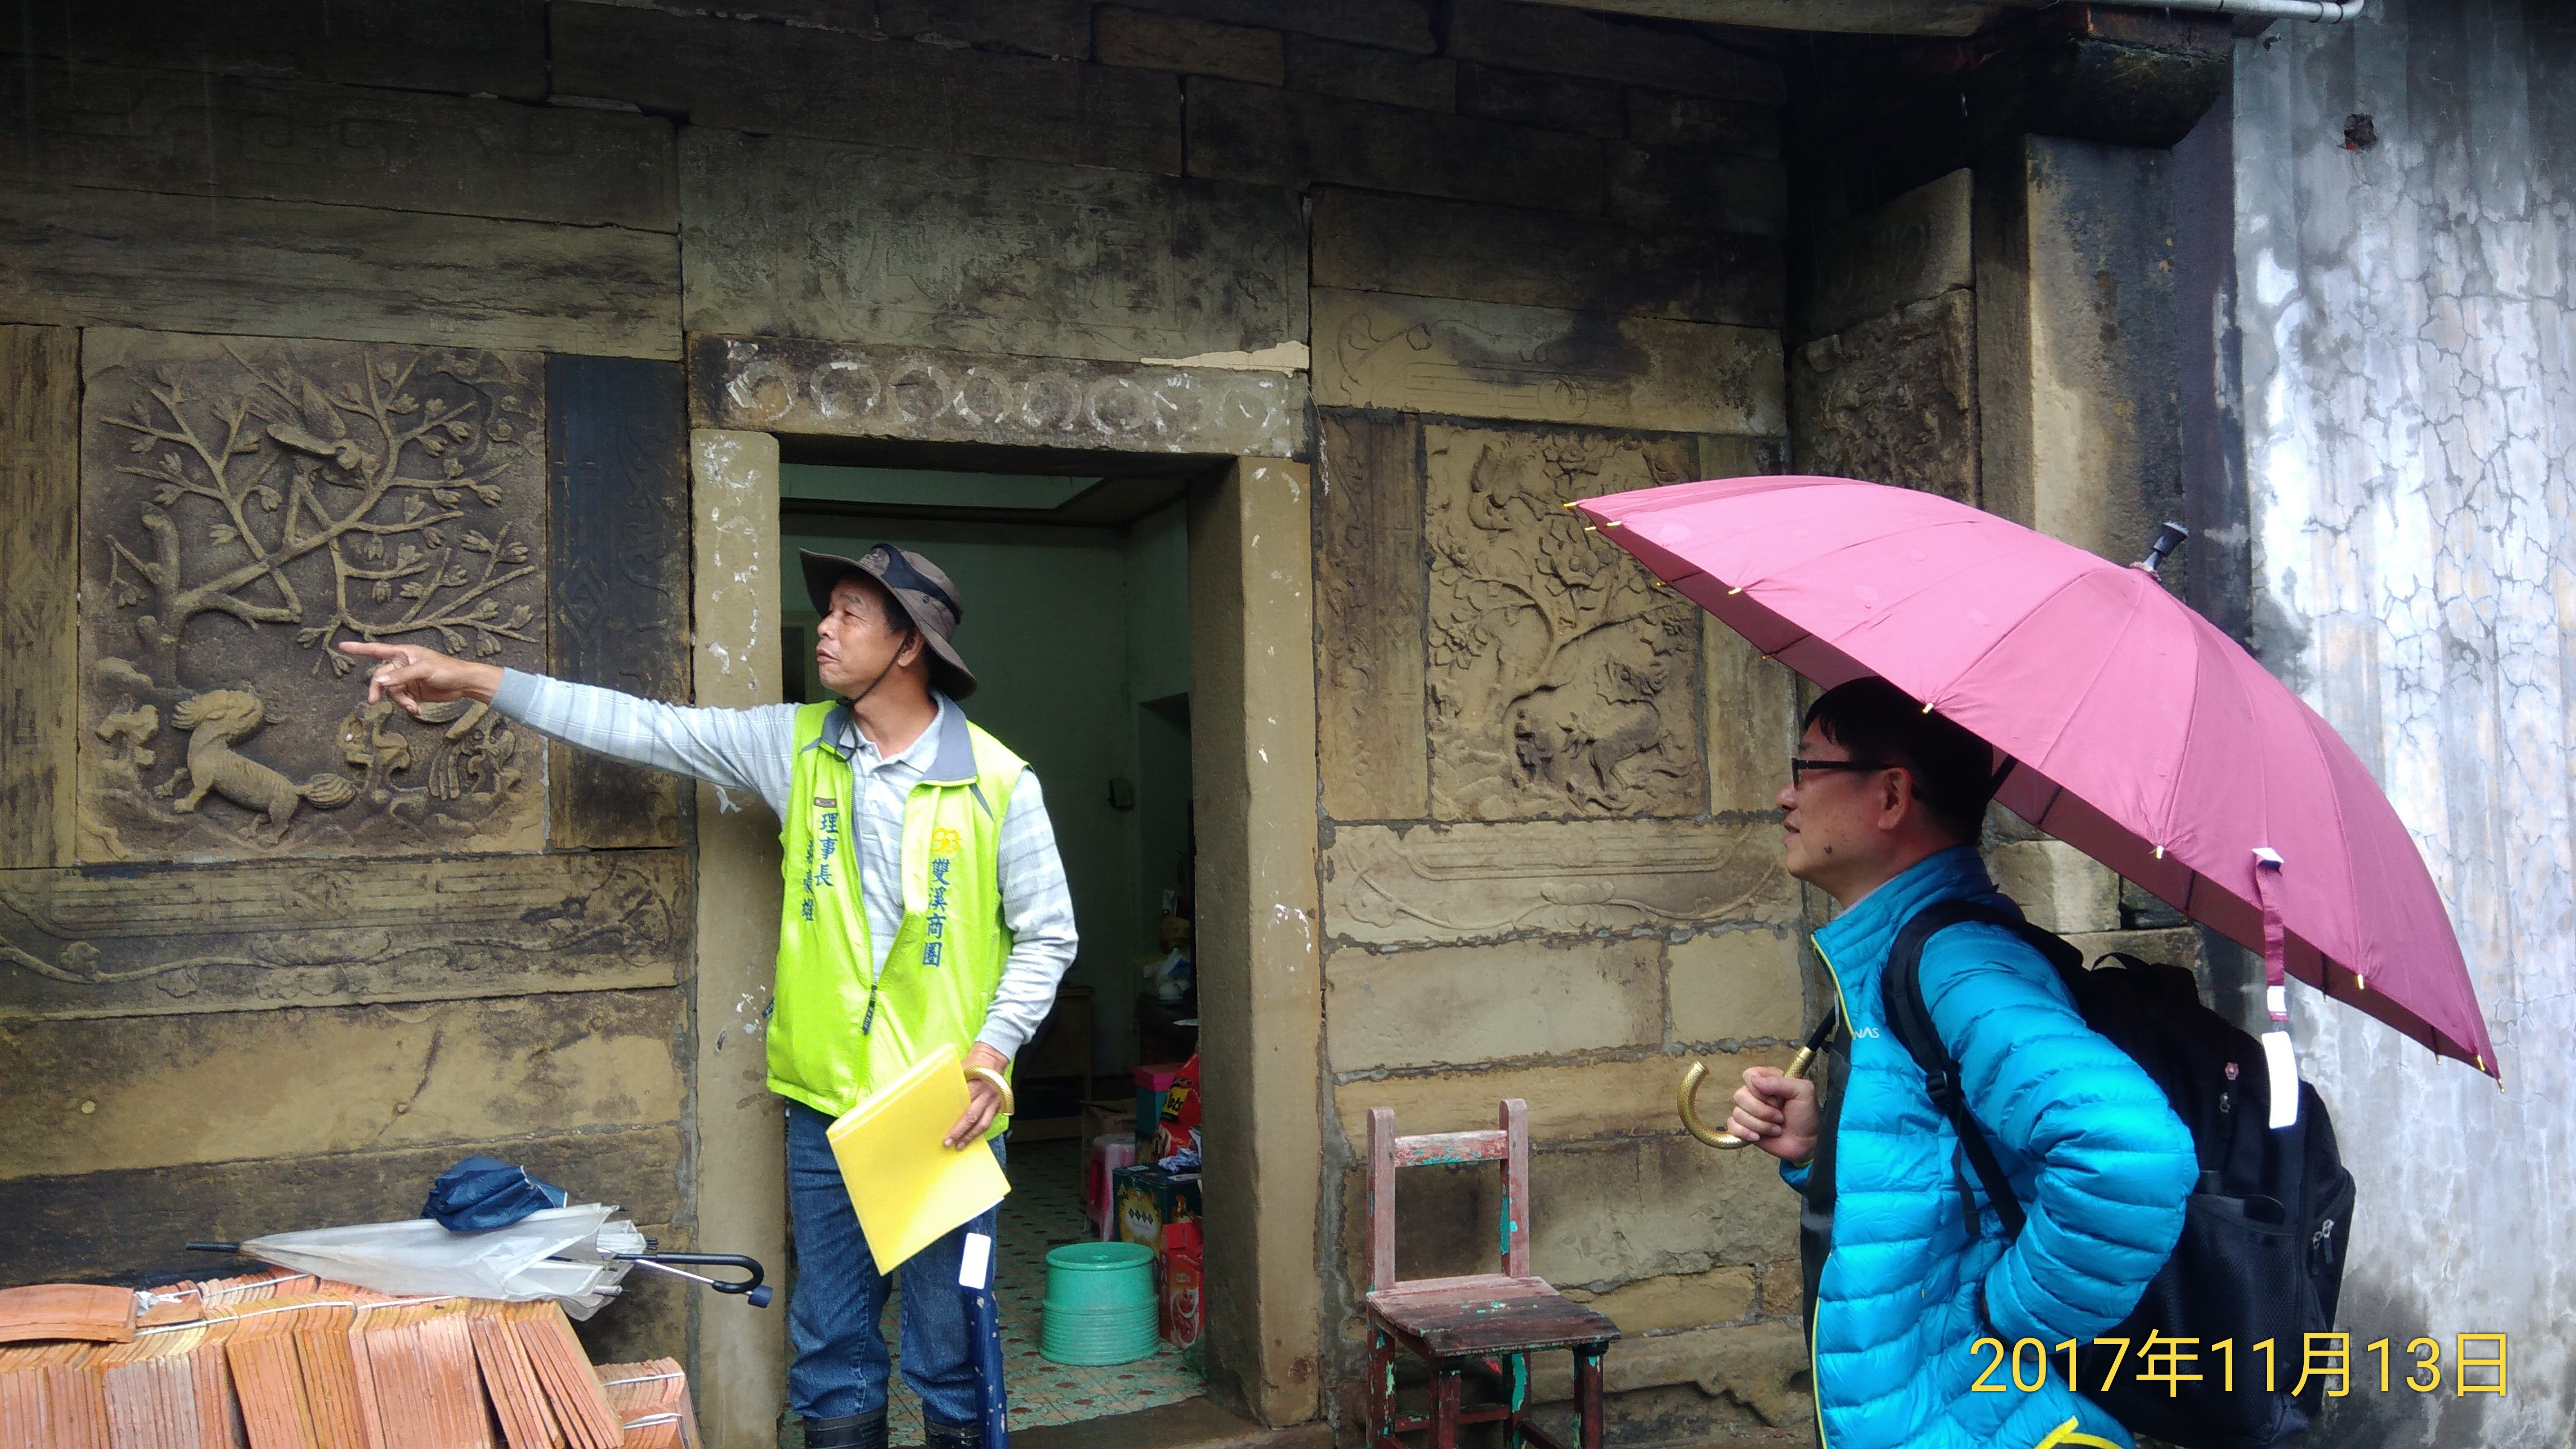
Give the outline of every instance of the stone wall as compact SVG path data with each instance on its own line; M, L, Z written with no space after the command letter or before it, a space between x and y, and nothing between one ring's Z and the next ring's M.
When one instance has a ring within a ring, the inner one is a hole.
M17 1278L141 1271L185 1239L408 1211L430 1170L482 1147L626 1204L667 1239L775 1244L773 1112L735 1064L757 1056L759 931L698 900L763 890L763 833L726 800L596 767L471 709L424 723L362 704L328 647L353 633L419 639L671 698L768 699L760 591L777 443L1253 459L1193 506L1215 630L1201 672L1247 701L1240 784L1246 857L1239 960L1208 962L1210 1029L1262 1063L1211 1082L1210 1196L1237 1195L1210 1268L1219 1391L1274 1422L1345 1412L1347 1107L1387 1100L1423 1129L1524 1091L1542 1119L1541 1264L1655 1338L1613 1368L1621 1387L1703 1384L1669 1420L1792 1414L1772 1347L1782 1314L1783 1203L1713 1209L1707 1189L1762 1176L1682 1143L1656 1100L1691 1048L1771 1052L1800 1016L1786 887L1753 839L1786 712L1786 681L1650 589L1556 505L1594 492L1783 463L1781 78L1760 50L1697 27L1495 2L1281 5L1254 0L615 4L442 0L312 24L287 0L220 9L135 1L48 13L0 38L0 382L8 487L0 992L14 1120L0 1162ZM757 1436L774 1405L777 1342L651 1289L601 1324L694 1358L719 1440ZM1269 717L1304 697L1267 674L1309 578L1319 617L1315 746ZM1269 755L1309 749L1328 817L1310 846L1267 823L1295 784ZM1325 924L1270 912L1279 872L1312 872ZM1311 1113L1274 1078L1326 1035ZM1502 1011L1463 985L1494 973L1548 1011ZM1416 1218L1425 1267L1452 1249L1434 1198Z
M1753 1061L1783 1061L1803 1021L1797 886L1780 871L1765 812L1789 734L1790 680L1584 530L1566 502L1666 482L1780 470L1788 425L1776 72L1741 57L1722 70L1672 65L1674 35L1565 13L1561 40L1536 42L1528 11L1509 32L1463 6L1449 33L1461 104L1558 130L1539 155L1580 148L1606 161L1525 194L1319 167L1313 210L1317 604L1322 762L1327 1338L1337 1419L1359 1419L1366 1110L1387 1105L1403 1133L1486 1127L1506 1096L1531 1103L1535 1271L1612 1315L1627 1335L1605 1362L1618 1436L1630 1443L1666 1442L1806 1423L1791 1204L1765 1157L1710 1152L1679 1133L1671 1090L1688 1062L1705 1058L1722 1079ZM1419 1169L1398 1178L1396 1268L1405 1278L1492 1269L1497 1185L1490 1170ZM1551 1404L1571 1392L1563 1366L1538 1363L1534 1390ZM1620 87L1598 78L1668 76L1693 94Z
M1766 827L1795 704L1792 682L1584 531L1562 503L1629 487L1786 468L1795 406L1801 459L2033 512L2036 482L1997 493L1995 340L2035 315L2078 344L2127 318L2064 278L2155 271L2150 251L2096 254L2045 204L2016 252L1969 236L1986 192L2063 176L2129 197L2119 158L2038 147L2016 168L1949 174L1802 246L1825 279L1791 311L1783 76L1759 34L1490 0L431 1L311 17L294 0L46 8L0 36L0 562L13 595L0 632L0 1086L25 1109L0 1135L0 1216L18 1225L10 1279L156 1267L179 1240L408 1210L429 1171L480 1146L627 1205L670 1240L778 1251L776 1110L756 1081L771 849L761 812L576 759L475 710L421 723L363 706L326 649L353 631L419 638L665 697L748 705L774 698L778 454L1192 470L1193 656L1207 859L1234 871L1201 926L1208 1040L1240 1055L1208 1079L1212 1386L1265 1421L1357 1420L1355 1123L1387 1104L1407 1132L1480 1126L1506 1095L1532 1103L1539 1271L1601 1304L1629 1333L1607 1367L1628 1443L1801 1431L1791 1204L1762 1157L1711 1153L1679 1135L1669 1090L1687 1061L1778 1061L1809 1016L1799 900ZM777 1323L650 1289L601 1322L625 1344L690 1353L713 1442L759 1443L778 1406ZM1405 1182L1399 1260L1407 1275L1469 1267L1485 1250L1490 1186L1436 1169ZM2015 423L2029 477L2136 483L2140 451L2085 452L2068 416ZM2020 854L2071 928L2153 923L2038 847ZM2032 240L2059 270L2011 294ZM2095 396L2135 377L2086 362Z
M2238 241L2259 655L2350 740L2415 834L2450 910L2496 1045L2504 1089L2360 1016L2293 989L2300 1061L2336 1115L2343 1154L2361 1183L2340 1316L2355 1340L2435 1338L2445 1367L2440 1394L2382 1393L2361 1383L2330 1408L2321 1436L2378 1445L2535 1446L2562 1442L2576 1405L2576 1365L2556 1324L2576 1287L2566 1199L2576 941L2570 795L2570 464L2576 457L2576 365L2570 361L2568 246L2576 214L2576 36L2562 7L2533 4L2463 7L2395 0L2342 27L2287 26L2240 51L2236 103ZM2510 1373L2503 1396L2456 1392L2457 1333L2508 1333Z

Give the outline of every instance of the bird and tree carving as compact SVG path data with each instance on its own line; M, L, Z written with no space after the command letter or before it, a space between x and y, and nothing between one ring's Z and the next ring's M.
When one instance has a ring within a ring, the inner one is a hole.
M171 821L217 797L242 808L233 830L275 848L297 832L298 807L337 810L414 829L443 820L474 835L520 782L514 738L497 718L408 740L404 722L373 721L369 758L361 763L345 740L347 697L324 684L354 667L336 642L420 640L454 653L543 660L542 370L531 357L469 350L127 335L122 357L92 371L84 450L84 548L103 607L85 607L86 698L95 720L155 707L169 730L189 734L184 763L147 800L112 785L138 744L130 730L93 735L106 787L84 832L120 856L132 830L168 842ZM354 827L320 848L360 849Z

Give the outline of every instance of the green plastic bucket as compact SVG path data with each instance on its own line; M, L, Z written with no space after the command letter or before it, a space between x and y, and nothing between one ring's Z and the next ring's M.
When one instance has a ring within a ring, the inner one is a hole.
M1041 1357L1051 1362L1079 1366L1104 1366L1128 1363L1151 1356L1159 1347L1158 1311L1155 1305L1101 1309L1069 1309L1051 1302L1043 1305L1040 1344Z
M1154 1307L1156 1300L1152 1268L1153 1250L1142 1244L1126 1242L1079 1242L1055 1248L1046 1255L1048 1270L1045 1297L1047 1304L1073 1310L1111 1308Z
M1152 1355L1159 1345L1158 1306L1153 1281L1151 1249L1141 1244L1085 1242L1058 1247L1047 1254L1048 1275L1040 1335L1040 1356L1049 1361L1070 1365L1101 1366L1131 1362Z

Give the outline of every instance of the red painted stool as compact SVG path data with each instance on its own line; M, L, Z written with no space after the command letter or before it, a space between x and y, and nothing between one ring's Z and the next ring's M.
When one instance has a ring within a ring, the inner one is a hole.
M1572 1352L1580 1449L1600 1449L1603 1435L1601 1356L1620 1332L1606 1316L1566 1298L1529 1271L1531 1218L1526 1102L1510 1098L1502 1102L1498 1130L1396 1137L1391 1108L1369 1109L1370 1290L1364 1301L1369 1325L1368 1449L1405 1449L1402 1434L1428 1430L1428 1449L1456 1449L1463 1424L1501 1421L1509 1444L1533 1443L1549 1449L1568 1447L1527 1419L1528 1354L1561 1349ZM1400 1167L1451 1165L1487 1160L1503 1162L1501 1273L1402 1282L1394 1274L1394 1171ZM1399 1413L1393 1384L1399 1357L1408 1353L1431 1371L1430 1406L1426 1413ZM1465 1374L1479 1368L1498 1372L1508 1387L1506 1403L1470 1409L1463 1404Z

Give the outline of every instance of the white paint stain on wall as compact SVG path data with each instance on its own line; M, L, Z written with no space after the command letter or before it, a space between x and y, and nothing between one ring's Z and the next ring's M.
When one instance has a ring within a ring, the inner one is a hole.
M2301 1059L2329 1103L2360 1188L2342 1320L2355 1339L2435 1337L2449 1366L2459 1332L2509 1333L2508 1395L2412 1394L2378 1394L2374 1370L2329 1411L2325 1443L2564 1446L2576 1414L2576 1356L2559 1322L2576 1295L2576 1149L2568 1103L2576 1094L2576 800L2576 538L2576 340L2566 268L2576 253L2576 33L2540 6L2396 0L2345 26L2283 25L2237 51L2238 246L2260 653L2356 746L2413 832L2449 905L2498 1049L2507 1090L2309 992L2296 1002ZM2367 114L2377 144L2348 147L2347 124Z

